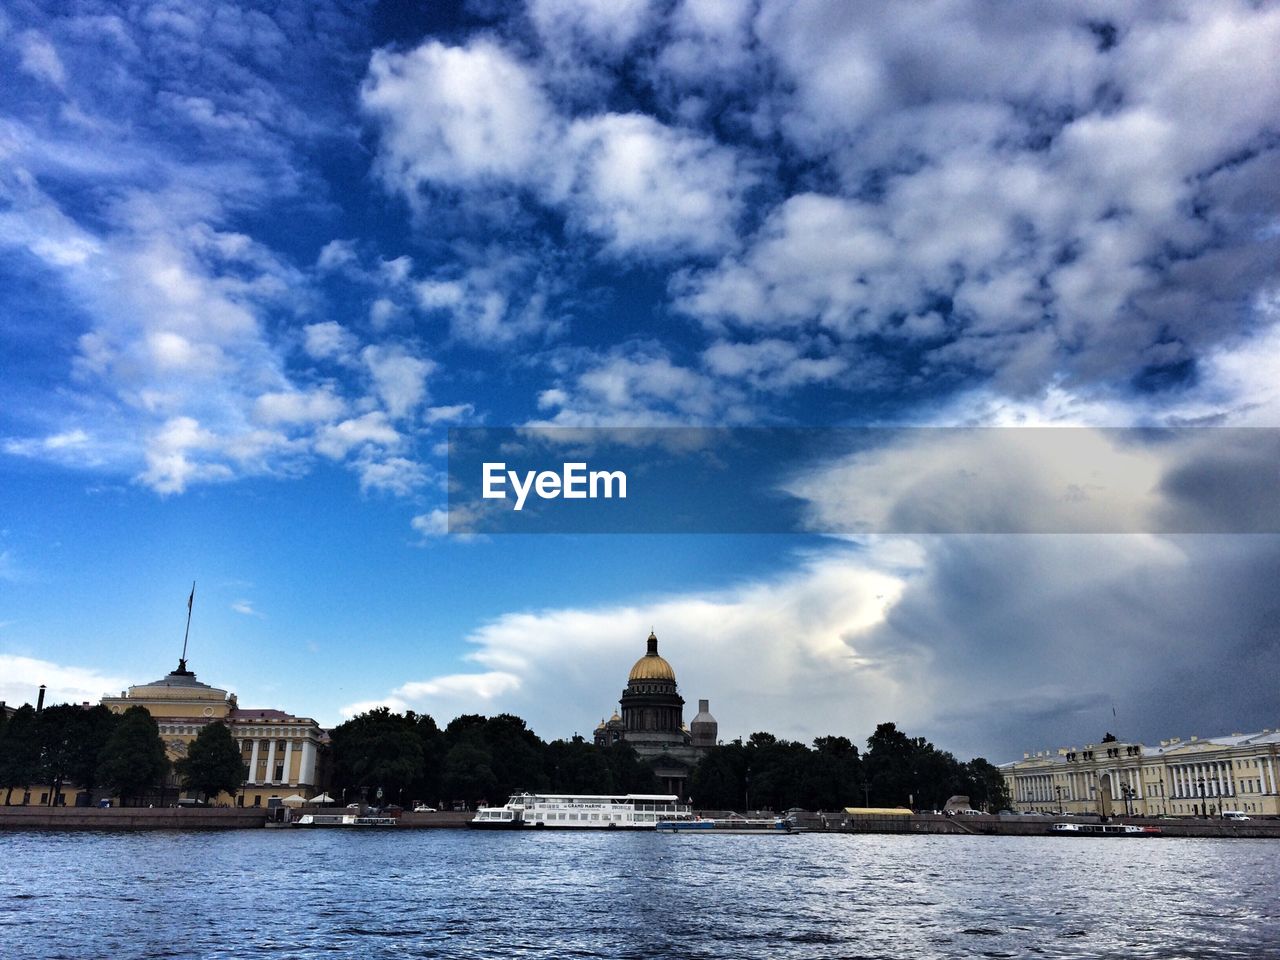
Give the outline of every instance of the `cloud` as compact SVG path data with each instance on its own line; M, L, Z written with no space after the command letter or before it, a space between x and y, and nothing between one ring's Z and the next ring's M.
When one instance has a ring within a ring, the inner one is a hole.
M238 599L229 606L232 611L245 616L263 618L263 616L254 606L252 601L245 599Z
M40 684L46 685L46 705L65 703L79 704L87 701L96 704L103 696L116 693L130 685L127 680L89 668L62 665L43 659L0 653L0 699L12 707L28 703L35 705Z
M346 360L356 352L357 342L356 338L340 324L334 321L326 321L307 325L303 328L304 348L309 355L316 359L329 359Z
M323 427L316 434L315 448L318 453L336 460L342 459L354 449L389 448L398 448L404 438L388 421L386 414L381 411L372 411L366 414Z
M630 664L644 652L644 638L652 623L658 630L663 654L674 664L686 697L711 695L723 736L759 729L812 729L815 736L890 706L901 694L876 665L865 662L856 651L858 638L879 621L904 584L898 565L915 561L887 549L875 557L829 557L810 560L799 573L722 592L661 598L645 605L512 613L484 625L468 639L476 647L468 657L481 668L474 673L450 674L401 685L387 699L446 719L460 712L517 712L544 736L565 736L574 729L588 734L600 712L608 716ZM795 715L783 718L797 698L806 700L812 718L797 725ZM342 709L348 715L367 705L355 703Z
M532 0L529 4L529 15L544 44L553 51L577 48L578 52L589 57L598 56L611 59L619 57L653 25L658 5L651 0Z
M394 419L402 419L414 413L426 397L426 377L434 368L434 363L410 355L402 346L370 346L362 350L360 356L373 381L374 388L389 416Z
M363 108L379 123L382 145L378 163L384 179L409 193L420 183L460 184L489 179L519 183L527 181L549 143L545 140L551 129L552 107L528 69L502 47L483 39L461 47L451 47L432 40L405 54L382 50L374 52L361 93Z
M583 353L572 365L572 373L562 376L557 385L541 392L537 403L545 418L530 424L541 426L668 426L716 423L746 423L754 414L734 386L717 381L699 370L679 365L662 349L654 345L633 343L606 353Z
M448 316L451 335L467 345L489 349L506 349L518 341L525 341L538 337L545 339L560 333L564 326L548 308L548 299L554 291L553 280L539 267L538 258L489 248L466 256L471 262L460 272L455 269L412 285L417 307L428 314L439 312Z
M774 123L793 149L830 171L832 186L795 192L770 209L744 252L728 254L714 269L686 272L673 285L682 309L713 328L771 331L820 330L845 342L905 341L923 353L923 376L989 376L1011 392L1031 391L1062 374L1081 383L1172 374L1238 328L1241 305L1254 295L1274 263L1275 240L1256 231L1280 212L1271 196L1260 215L1244 215L1235 197L1276 175L1277 154L1267 132L1280 100L1274 83L1242 89L1280 34L1280 11L1240 5L1177 7L1150 16L1128 11L1109 24L1115 42L1105 42L1064 5L1037 17L994 18L973 3L893 19L849 6L765 3L755 33L787 81L771 90L761 123ZM1196 125L1220 109L1222 121L1200 135Z
M1280 571L1280 538L1105 536L884 538L829 548L773 574L725 590L680 592L635 603L515 612L486 623L469 636L476 673L450 674L401 685L385 698L343 707L345 716L379 703L431 713L442 721L464 712L515 712L546 738L587 732L614 708L630 664L643 653L643 638L654 626L687 700L708 696L725 739L762 729L803 741L834 732L860 740L886 719L960 753L1003 761L1030 749L1094 740L1116 725L1110 706L1116 705L1121 735L1149 741L1192 730L1204 733L1275 725L1267 677L1280 665L1280 644L1270 586ZM1239 692L1227 701L1213 693L1225 682Z
M46 36L35 30L28 30L19 35L17 40L20 51L19 68L30 76L48 83L60 89L64 87L66 82L66 70L56 49Z
M702 133L666 125L646 114L606 112L572 119L559 113L548 97L536 67L486 39L451 48L433 40L407 53L376 51L362 90L362 104L379 130L378 166L387 185L416 203L433 190L465 187L530 191L543 204L560 211L574 229L602 239L614 255L641 254L663 259L678 254L716 252L733 244L733 227L743 210L742 195L756 179L734 151ZM431 289L428 296L447 297L446 290Z
M287 423L301 424L333 421L346 411L346 403L327 387L308 391L298 390L264 394L255 400L255 412L261 422L269 424Z
M603 239L615 254L642 253L665 255L675 249L689 254L712 253L734 245L734 227L743 212L742 194L752 181L733 151L701 135L664 126L653 118L638 114L608 114L574 122L569 126L565 143L571 163L552 186L553 194L567 209L571 223Z

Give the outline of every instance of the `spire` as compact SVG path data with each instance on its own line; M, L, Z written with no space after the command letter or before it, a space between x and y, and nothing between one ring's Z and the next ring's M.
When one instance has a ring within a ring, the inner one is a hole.
M647 656L656 656L658 655L656 634L652 630L647 641Z
M193 673L186 668L186 656L195 590L195 582L194 580L188 600L188 616L184 636L184 640L182 654L179 660L178 667L173 673L180 676L190 676L195 677Z

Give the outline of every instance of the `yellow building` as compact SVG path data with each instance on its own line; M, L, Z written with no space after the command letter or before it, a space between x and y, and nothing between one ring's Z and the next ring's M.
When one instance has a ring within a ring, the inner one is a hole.
M240 747L247 774L246 780L234 799L223 794L218 801L243 806L267 806L270 799L299 795L308 799L319 792L319 750L328 737L313 719L295 716L276 709L241 709L234 694L198 681L195 674L186 668L186 660L180 660L178 668L160 680L130 687L118 697L103 697L102 704L118 714L134 706L143 706L156 719L169 759L175 761L185 756L188 746L205 726L218 720L226 724Z
M1016 812L1149 816L1216 816L1225 811L1238 811L1253 816L1280 816L1280 756L1280 730L1265 729L1259 733L1160 741L1158 748L1119 740L1024 755L1024 759L1001 765Z

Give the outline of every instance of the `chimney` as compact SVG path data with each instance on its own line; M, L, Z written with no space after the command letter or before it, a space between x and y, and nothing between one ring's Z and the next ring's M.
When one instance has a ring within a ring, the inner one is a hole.
M709 699L699 699L699 713L709 713Z
M46 692L46 685L40 684L38 691L38 695L36 709L37 714L41 712L43 708Z

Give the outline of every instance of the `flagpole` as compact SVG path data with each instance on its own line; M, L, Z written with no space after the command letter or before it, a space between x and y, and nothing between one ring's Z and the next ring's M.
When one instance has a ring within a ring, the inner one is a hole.
M185 671L186 667L186 656L192 612L195 588L196 584L194 580L188 602L188 617L184 634L184 641L182 655L180 659L180 671Z

